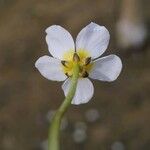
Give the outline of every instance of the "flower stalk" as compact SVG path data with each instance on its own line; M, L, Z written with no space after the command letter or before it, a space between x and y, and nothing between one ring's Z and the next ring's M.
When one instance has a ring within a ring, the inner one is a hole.
M73 70L73 74L71 80L70 88L68 93L65 99L57 111L55 115L52 120L52 122L50 126L49 132L48 143L48 150L60 150L60 129L61 121L65 113L68 109L71 104L71 102L75 94L77 83L79 75L79 73L80 69L78 64L77 61L74 64Z

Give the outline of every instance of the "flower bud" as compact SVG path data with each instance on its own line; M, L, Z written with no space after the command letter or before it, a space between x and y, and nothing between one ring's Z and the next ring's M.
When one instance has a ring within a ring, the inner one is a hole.
M67 67L68 62L64 60L61 61L61 62L63 66Z
M91 57L87 57L85 60L85 65L86 65L90 64L91 60Z
M78 62L80 61L80 58L77 53L74 53L73 57L73 61Z
M88 72L86 71L85 70L82 74L82 77L85 78L89 76Z

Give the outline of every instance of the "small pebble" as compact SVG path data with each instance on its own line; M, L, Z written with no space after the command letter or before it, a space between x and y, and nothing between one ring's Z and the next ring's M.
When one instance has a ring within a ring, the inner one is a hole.
M73 133L73 136L74 142L79 143L81 143L85 141L87 137L87 132L86 134L87 127L85 123L83 122L79 122L75 124L75 129Z
M125 150L124 144L122 142L118 141L117 141L113 143L111 147L111 150Z
M96 122L100 117L99 111L96 109L90 109L86 111L85 116L87 121L90 122Z
M42 142L40 146L41 148L41 150L48 150L48 140L46 140Z
M52 110L48 111L48 112L46 116L47 119L50 123L52 120L52 119L56 112L56 110Z

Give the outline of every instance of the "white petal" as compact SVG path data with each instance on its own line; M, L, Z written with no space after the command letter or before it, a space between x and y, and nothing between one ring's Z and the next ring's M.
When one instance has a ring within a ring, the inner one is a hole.
M105 57L100 58L95 61L91 71L89 75L91 78L110 82L116 80L120 73L122 68L122 64L121 60L118 56L114 55L110 55Z
M47 41L49 51L53 57L61 59L64 59L62 58L65 52L69 50L74 50L74 42L72 37L69 32L62 27L57 25L53 25L49 27L46 30L47 35L46 36L46 43Z
M61 63L60 60L47 56L43 56L41 57L36 61L35 66L44 77L50 80L59 81L63 81L67 78L65 74L64 75L63 71L61 67Z
M92 58L96 58L103 54L105 51L107 49L110 37L108 30L103 26L98 25L95 23L90 23L90 24L86 26L86 27L81 30L77 37L76 42L76 46L77 50L81 49L86 50L89 52Z
M87 78L81 78L79 79L78 80L77 86L76 90L75 95L72 101L72 104L78 105L80 104L87 103L92 97L94 92L94 88L92 82ZM67 79L62 86L62 88L64 91L65 96L67 96L68 92L70 87L71 79Z

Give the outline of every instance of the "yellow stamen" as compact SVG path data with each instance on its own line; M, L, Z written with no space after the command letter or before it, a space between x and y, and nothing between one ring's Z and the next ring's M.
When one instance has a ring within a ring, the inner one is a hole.
M64 55L63 58L64 61L62 61L62 68L64 72L67 76L72 76L73 72L73 67L75 63L78 63L80 68L80 74L79 72L80 77L84 77L82 78L88 77L88 75L93 65L92 61L91 63L91 58L89 53L87 52L89 51L83 50L78 50L76 53L72 50L67 51Z

